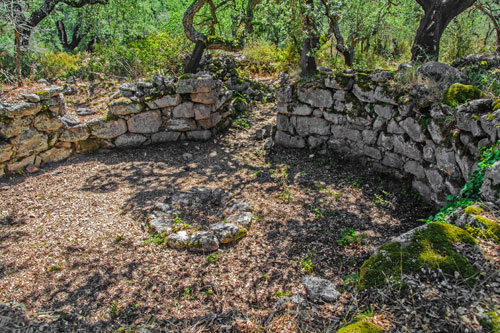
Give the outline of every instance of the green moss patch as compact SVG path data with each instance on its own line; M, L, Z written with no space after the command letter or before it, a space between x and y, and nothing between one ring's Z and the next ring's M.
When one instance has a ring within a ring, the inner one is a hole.
M477 228L473 227L469 227L468 230L470 232L474 235L480 237L490 240L494 241L496 243L500 243L500 224L484 216L478 215L474 215L475 220L483 227Z
M490 332L500 332L500 310L496 310L496 311L489 312L487 315L487 319L483 319L481 322L482 326L488 330Z
M500 110L500 99L497 99L495 103L492 111L496 111Z
M465 243L473 246L477 243L472 236L467 231L452 225L441 223L430 223L426 229L416 232L410 244L406 247L402 248L401 244L396 242L390 243L380 247L379 252L364 262L360 271L359 289L363 289L371 287L381 287L391 280L399 281L402 273L408 274L419 271L423 267L435 269L441 269L443 273L452 277L457 270L464 278L471 278L475 276L477 272L464 256L455 251L453 245L457 243Z
M444 103L453 107L463 104L471 100L477 99L481 98L482 93L477 87L470 85L466 85L455 83L446 90L443 96L443 103Z
M374 324L369 322L364 321L360 321L342 328L336 332L339 333L380 333L384 331L381 328Z

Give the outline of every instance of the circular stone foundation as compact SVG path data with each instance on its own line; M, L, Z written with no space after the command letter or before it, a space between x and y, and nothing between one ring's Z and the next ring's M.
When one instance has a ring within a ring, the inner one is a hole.
M186 249L196 252L212 252L218 250L220 244L231 244L246 236L252 220L252 208L246 201L239 199L232 199L230 194L219 188L213 190L209 187L199 186L193 186L189 190L176 192L164 201L156 203L152 213L148 218L147 224L149 232L158 235L169 247L177 249Z

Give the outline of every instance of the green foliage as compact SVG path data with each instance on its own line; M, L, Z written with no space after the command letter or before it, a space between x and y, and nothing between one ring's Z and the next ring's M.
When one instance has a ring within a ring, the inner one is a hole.
M303 271L307 274L312 274L312 273L314 270L314 265L311 259L307 259L305 258L301 260L301 266Z
M444 94L442 99L443 103L444 103L453 107L463 104L471 100L478 99L482 96L481 91L477 87L470 85L466 85L455 83L446 90Z
M466 80L467 84L473 85L479 88L486 95L490 97L496 97L500 96L500 69L496 68L494 69L488 69L482 68L481 64L475 64L465 69L466 76L467 76ZM500 108L500 105L497 106Z
M218 252L217 252L209 255L206 259L208 263L214 264L218 262L218 261L222 256L222 254Z
M469 244L473 246L477 243L472 236L466 231L453 225L441 223L430 223L426 229L416 232L408 247L402 248L400 243L395 242L384 245L380 247L378 253L364 262L360 270L360 277L359 288L363 289L371 287L381 287L392 279L402 278L400 275L418 271L423 267L435 269L440 269L446 275L453 277L457 271L462 277L466 279L468 284L472 283L477 271L467 259L461 254L455 251L454 244L459 243Z
M243 120L239 119L233 122L234 127L235 126L240 127L238 128L250 129L251 127L249 123Z
M289 203L290 202L293 200L293 196L291 195L291 191L289 189L285 189L280 195L279 200Z
M353 229L348 228L343 231L342 232L340 238L337 242L341 247L351 245L351 244L360 242L360 238L357 234Z
M482 157L478 163L478 168L473 172L457 197L449 196L447 199L448 203L435 215L430 217L425 221L429 223L432 222L438 222L447 223L448 221L447 216L450 216L457 208L466 208L472 205L480 199L481 195L480 191L486 170L492 166L495 162L500 161L500 150L498 150L496 145L491 146L491 147L483 149Z
M290 297L294 294L293 293L292 291L284 291L280 289L272 294L275 297L281 298L286 297Z
M244 71L255 74L266 75L273 75L281 72L285 72L289 71L297 66L299 59L299 55L296 49L289 43L282 48L263 40L258 40L248 43L244 50L245 60L240 66Z
M110 44L99 44L95 53L89 63L88 67L91 72L102 72L110 74L131 77L140 77L149 76L155 73L161 73L167 75L179 75L182 69L182 59L189 45L185 37L168 33L156 33L142 39L135 40L125 44L121 43L117 40L113 40Z
M52 79L57 78L64 78L75 74L80 67L82 66L83 56L82 54L78 54L74 55L64 52L45 52L37 56L36 63L36 76L40 78Z

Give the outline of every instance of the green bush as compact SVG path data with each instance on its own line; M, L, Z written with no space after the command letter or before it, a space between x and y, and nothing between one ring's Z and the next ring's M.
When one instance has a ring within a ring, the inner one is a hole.
M36 65L34 71L35 76L39 78L51 79L61 77L66 77L75 74L82 64L83 55L79 53L74 55L66 52L44 52L34 56Z
M290 44L282 48L278 48L273 44L262 41L253 41L246 46L243 52L246 58L242 65L243 69L244 70L254 74L269 75L277 74L279 72L284 72L288 71L298 64L299 60L299 55Z
M96 52L89 63L89 68L90 72L96 72L128 77L142 77L149 76L155 73L161 73L167 75L178 75L182 70L183 64L183 60L189 53L191 46L187 39L183 36L178 36L168 33L153 34L146 38L137 40L124 44L118 41L114 41L109 44L101 44L97 46Z

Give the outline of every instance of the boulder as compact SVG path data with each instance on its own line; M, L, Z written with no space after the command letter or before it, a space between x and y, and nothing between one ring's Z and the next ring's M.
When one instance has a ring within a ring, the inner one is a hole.
M70 148L52 148L52 149L45 151L38 156L42 159L42 163L46 164L47 163L53 163L62 161L70 157L73 152L74 151Z
M118 115L116 116L134 114L142 112L144 109L144 105L140 103L135 102L127 98L120 98L120 99L113 101L109 106L109 110L112 115Z
M189 243L190 237L187 232L187 231L183 230L178 232L177 232L170 235L167 239L167 243L169 247L176 249L183 249L187 247Z
M306 144L305 140L303 138L295 136L292 136L282 131L278 130L276 134L275 139L276 144L289 148L305 148Z
M434 61L432 61L422 65L418 70L418 73L424 77L432 80L439 83L442 83L447 86L453 83L463 81L464 77L462 73L457 69L449 65Z
M31 119L27 118L19 118L8 121L0 121L0 135L7 139L18 135L25 131L28 126L29 128L30 122L31 124Z
M330 108L333 104L333 99L332 94L330 91L322 89L314 89L299 89L298 94L298 98L301 102L306 103L314 107L319 108Z
M55 131L62 127L63 123L59 118L52 114L47 113L43 113L36 116L36 117L33 121L33 126L40 131L45 131L50 132Z
M184 102L175 107L172 111L172 116L175 118L193 118L195 113L194 112L194 104L191 102Z
M218 83L216 79L215 81L210 75L203 75L198 77L190 78L182 78L179 80L176 92L179 94L192 93L207 93L216 88Z
M10 144L4 143L0 143L0 163L3 162L10 160L11 157L13 152L12 150L12 146Z
M32 128L29 128L10 142L15 149L17 158L23 157L34 154L44 151L48 149L48 138L47 134L41 133Z
M11 106L7 109L7 111L6 116L10 118L17 118L34 115L35 114L41 110L41 104L37 103L19 103Z
M301 136L309 135L313 134L320 135L326 135L330 134L330 126L329 122L325 120L320 118L302 117L297 117L296 132Z
M152 143L159 143L172 142L176 141L180 138L181 134L180 132L174 132L168 131L166 132L162 132L154 133L151 137L151 138Z
M252 219L252 213L250 212L244 212L242 213L238 213L230 216L225 219L229 222L237 224L247 228L250 226Z

